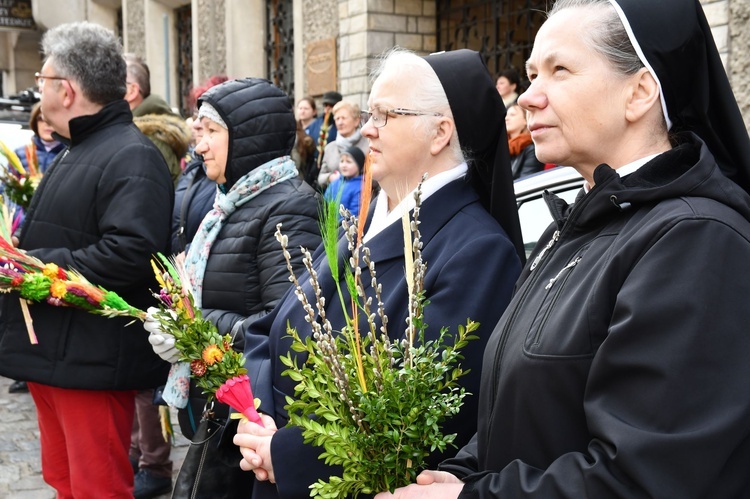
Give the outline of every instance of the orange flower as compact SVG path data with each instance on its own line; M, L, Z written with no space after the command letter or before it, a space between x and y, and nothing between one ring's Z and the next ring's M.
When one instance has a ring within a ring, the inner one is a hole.
M50 286L50 294L54 297L60 299L64 298L64 297L67 292L66 284L62 281L55 279Z
M202 353L202 358L205 363L210 366L211 365L222 360L224 354L218 346L213 344L207 346Z

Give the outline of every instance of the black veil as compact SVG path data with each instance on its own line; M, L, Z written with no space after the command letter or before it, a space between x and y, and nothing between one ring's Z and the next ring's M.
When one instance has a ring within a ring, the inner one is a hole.
M505 123L505 108L481 55L477 52L465 49L429 55L425 58L437 75L447 96L456 126L462 149L469 151L467 178L477 192L484 207L501 225L513 243L523 263L525 256L513 186Z
M707 21L699 0L609 0L617 11L641 60L658 79L672 132L691 131L697 134L707 145L723 172L750 193L750 140Z

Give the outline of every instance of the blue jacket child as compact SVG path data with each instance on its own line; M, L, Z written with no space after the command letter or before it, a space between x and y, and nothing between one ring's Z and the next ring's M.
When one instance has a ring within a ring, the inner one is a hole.
M351 147L341 154L339 169L341 173L339 177L330 183L325 192L324 196L326 200L334 200L340 193L340 204L350 211L355 216L359 214L361 193L363 184L363 179L362 172L364 165L365 157L363 152L357 147Z

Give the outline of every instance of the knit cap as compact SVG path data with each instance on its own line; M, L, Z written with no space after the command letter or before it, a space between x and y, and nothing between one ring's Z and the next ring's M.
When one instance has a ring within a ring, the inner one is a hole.
M222 119L217 110L210 104L203 101L199 109L198 118L199 120L204 117L208 118L219 125L224 129L228 129L228 127Z
M365 156L361 149L355 146L351 146L347 150L341 154L344 155L348 155L352 157L357 164L359 169L359 173L362 174L365 160Z

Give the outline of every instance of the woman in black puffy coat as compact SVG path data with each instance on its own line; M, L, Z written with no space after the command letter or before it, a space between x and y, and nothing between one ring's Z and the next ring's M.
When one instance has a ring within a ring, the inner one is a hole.
M293 265L300 274L303 267L300 247L316 248L321 240L318 224L318 201L316 192L300 178L290 155L296 135L296 124L292 107L286 94L266 80L249 78L229 81L209 89L198 99L199 116L204 128L204 134L195 151L203 156L206 176L219 185L213 209L203 220L186 255L186 266L197 303L206 318L216 325L220 334L230 334L238 351L243 350L243 336L237 333L243 325L254 321L270 312L290 285L284 256L274 235L277 224L282 223L290 241ZM180 423L185 435L191 437L204 412L211 410L214 421L228 417L228 407L218 403L204 409L205 396L191 383L190 402L185 410L180 411ZM172 363L177 360L173 337L159 330L158 324L147 320L145 326L151 333L150 339L156 353ZM220 467L211 473L228 482L232 469L219 463L219 459L207 459L206 463ZM241 457L237 450L236 457L223 459L225 463L238 464ZM220 491L206 492L216 498Z

